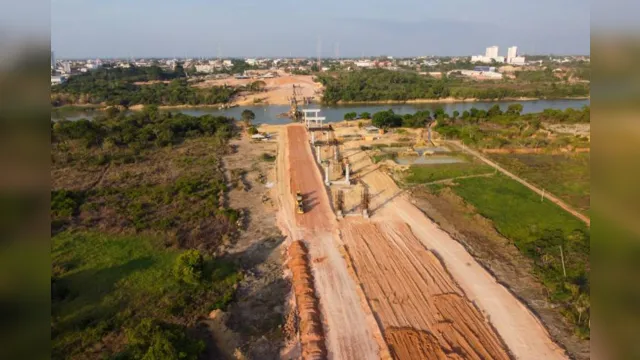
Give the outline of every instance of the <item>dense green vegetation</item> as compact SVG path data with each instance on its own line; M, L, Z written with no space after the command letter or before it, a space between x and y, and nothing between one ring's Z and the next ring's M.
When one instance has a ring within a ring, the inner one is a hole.
M228 151L228 141L236 132L231 118L208 116L199 117L161 112L153 106L129 115L111 111L91 121L60 121L51 123L52 148L51 152L53 187L51 194L52 268L52 333L53 359L102 357L124 359L197 359L204 347L194 328L197 318L214 309L224 309L233 299L237 283L241 277L234 264L215 255L221 245L228 244L237 235L241 213L225 205L226 185L220 157Z
M590 207L590 153L572 153L570 154L490 154L490 158L512 172L559 197L580 211L587 212Z
M190 252L167 248L159 238L136 235L125 236L101 234L93 232L66 232L56 235L52 240L52 318L51 331L53 359L65 359L83 355L88 357L113 355L120 359L197 359L204 348L204 342L188 335L188 328L197 317L215 308L224 308L234 296L234 285L239 279L240 275L231 264L194 252L202 259L198 267L180 261ZM119 336L124 336L124 344L119 351L109 348ZM186 281L183 275L175 272L176 266L188 273L199 273ZM95 345L101 343L107 347L95 351Z
M563 312L567 319L575 325L578 333L582 336L589 337L590 301L590 266L589 262L590 246L590 232L586 225L549 201L541 201L540 196L510 178L498 174L491 177L479 177L455 180L457 185L450 188L477 209L478 213L491 220L499 232L513 241L519 250L533 261L535 273L540 279L548 290L550 300L562 306ZM566 273L565 278L562 264L561 247Z
M214 87L202 89L192 87L184 76L184 71L178 66L174 72L167 72L158 67L140 68L131 67L127 69L113 68L104 68L71 77L65 83L51 87L51 102L52 106L83 104L96 104L117 105L128 107L136 104L175 105L187 104L191 105L214 104L229 102L236 90L231 87ZM163 82L143 85L133 84L141 81L168 81L168 83Z
M569 108L563 111L559 110L547 109L540 113L520 114L522 107L518 104L512 104L504 113L497 104L487 111L473 108L469 111L465 111L459 116L450 116L441 111L434 114L437 121L435 129L440 135L450 139L458 139L469 145L473 145L479 148L541 148L548 151L569 146L577 148L583 148L591 146L588 138L579 136L557 134L553 135L544 130L544 125L548 123L562 123L569 124L590 122L590 107L585 107L579 110Z
M543 77L536 78L536 76L524 80L476 81L453 76L440 79L420 75L414 72L400 71L392 71L380 69L368 69L349 72L340 72L335 75L320 74L316 77L325 87L323 102L331 104L340 101L352 102L381 101L389 100L396 101L404 101L414 99L438 99L450 97L461 99L471 98L489 100L523 97L552 98L589 96L589 85L584 83L572 84L565 83Z
M464 162L460 163L444 164L422 165L413 165L409 168L409 172L405 178L405 181L416 184L427 183L435 181L473 175L492 173L493 169L487 165L473 162Z

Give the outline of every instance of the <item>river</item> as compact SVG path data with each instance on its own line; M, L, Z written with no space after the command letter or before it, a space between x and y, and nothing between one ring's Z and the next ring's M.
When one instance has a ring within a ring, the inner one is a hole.
M309 105L308 108L318 108L322 110L319 116L325 116L328 122L342 121L345 113L352 112L360 113L367 112L372 114L384 110L391 109L398 114L412 114L420 110L433 110L441 108L450 114L457 109L460 113L473 107L486 110L495 104L499 104L502 110L506 110L510 104L519 103L523 105L523 113L539 112L548 108L563 110L567 108L574 108L578 109L590 103L589 99L564 99L559 100L511 101L503 101L444 103L404 104L378 104L356 105L335 105L331 106L318 104ZM194 116L199 116L207 114L220 115L232 117L239 119L242 111L246 109L252 110L256 116L254 123L259 124L285 124L291 121L287 118L278 117L279 114L287 112L290 108L285 105L263 105L261 106L243 106L222 110L210 108L178 108L167 111L183 113ZM55 120L64 118L69 120L90 119L101 112L93 111L64 112L57 114L53 112L51 118Z

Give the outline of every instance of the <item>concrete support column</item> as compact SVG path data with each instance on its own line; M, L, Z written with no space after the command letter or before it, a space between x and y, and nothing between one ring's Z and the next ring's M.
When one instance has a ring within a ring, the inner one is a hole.
M329 174L330 164L327 164L325 167L325 184L328 186L330 186Z
M334 152L334 160L337 161L338 161L338 149L337 145L335 145L333 146Z
M346 184L350 184L350 164L348 163L346 163L346 171L345 176L346 180Z
M315 145L317 146L315 146L316 152L316 157L318 164L321 164L321 157L320 146Z
M315 132L312 131L311 134L311 142L313 146L315 143Z
M327 130L325 133L326 136L325 137L327 145L329 142L329 133Z

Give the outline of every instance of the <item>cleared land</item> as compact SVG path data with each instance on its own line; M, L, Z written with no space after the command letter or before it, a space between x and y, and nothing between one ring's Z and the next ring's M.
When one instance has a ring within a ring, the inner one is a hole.
M545 189L570 204L583 213L587 213L590 208L590 153L573 153L571 154L493 154L488 156L509 170L529 181L539 187Z
M488 272L472 258L462 245L454 240L411 204L407 196L396 185L390 177L382 172L369 158L366 152L359 149L367 143L362 141L352 141L344 144L343 155L348 158L354 169L354 176L366 184L371 195L370 209L373 215L371 221L384 223L396 221L406 223L414 235L425 248L438 254L447 270L469 300L473 302L491 323L510 351L515 357L525 359L539 359L566 358L564 352L550 339L549 335L538 319ZM393 277L391 281L396 284L399 278Z
M292 96L293 90L295 84L297 96L302 97L312 98L319 102L322 90L322 85L313 81L313 76L307 75L290 75L283 72L279 72L279 77L264 79L237 79L233 78L213 80L207 80L196 85L196 87L202 88L206 88L214 86L224 86L224 85L236 87L248 85L256 81L263 81L266 85L263 92L241 93L235 96L232 103L240 105L252 105L258 103L262 104L281 105L285 105L289 104L288 98Z

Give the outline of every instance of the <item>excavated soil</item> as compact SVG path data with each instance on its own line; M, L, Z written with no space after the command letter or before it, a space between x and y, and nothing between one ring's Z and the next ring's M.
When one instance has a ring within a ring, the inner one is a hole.
M425 248L415 237L407 225L400 222L369 223L356 220L343 221L342 235L354 265L355 271L364 289L365 294L371 301L373 311L384 329L385 337L396 359L431 358L498 359L509 359L508 354L494 330L458 287L436 256ZM415 332L388 332L388 329L410 329ZM422 331L420 337L410 336L418 330ZM420 357L417 353L423 353L427 357Z
M325 345L321 319L313 282L313 277L310 270L307 250L304 244L299 240L293 242L289 248L289 267L292 273L294 291L300 320L299 325L303 359L326 359L327 354Z

